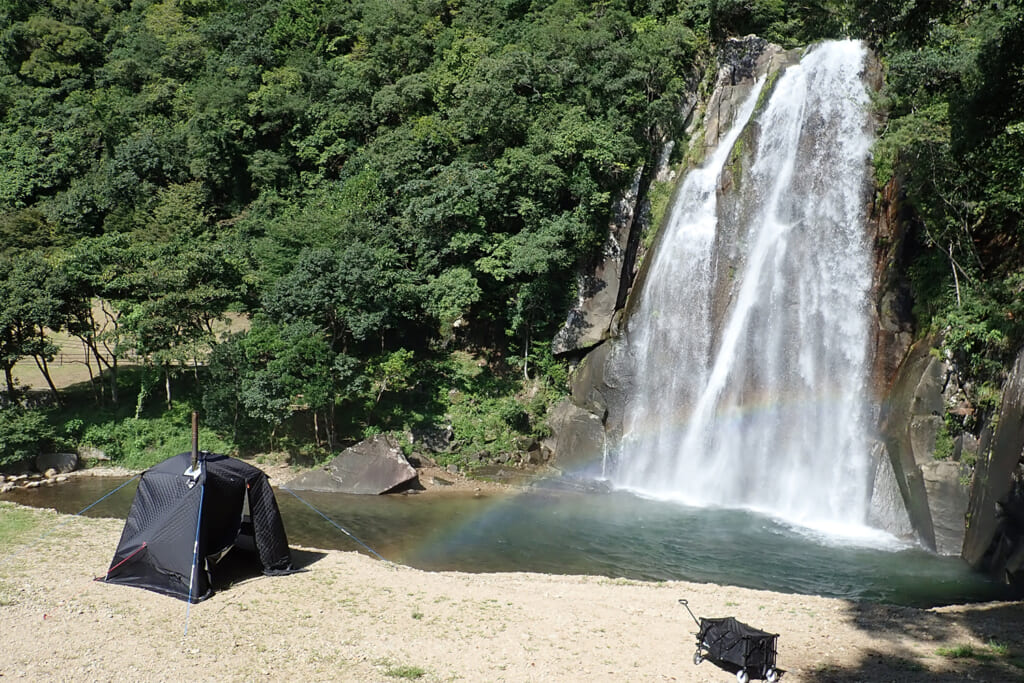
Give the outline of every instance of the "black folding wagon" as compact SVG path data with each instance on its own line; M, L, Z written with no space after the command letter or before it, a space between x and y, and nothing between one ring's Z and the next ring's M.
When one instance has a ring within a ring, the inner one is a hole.
M738 621L734 617L712 618L697 618L690 609L686 599L679 599L680 604L685 607L698 626L696 649L692 660L698 665L707 659L723 669L735 673L738 683L747 683L752 679L761 679L774 683L779 680L784 672L776 667L777 645L778 634L771 634Z

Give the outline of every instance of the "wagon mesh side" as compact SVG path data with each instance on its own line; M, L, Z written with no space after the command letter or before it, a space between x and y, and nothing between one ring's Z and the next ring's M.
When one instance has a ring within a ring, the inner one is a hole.
M776 642L778 635L765 632L742 623L731 617L723 618L700 618L699 623L700 630L697 637L699 650L703 651L713 660L724 663L762 675L770 669L774 669L776 664Z

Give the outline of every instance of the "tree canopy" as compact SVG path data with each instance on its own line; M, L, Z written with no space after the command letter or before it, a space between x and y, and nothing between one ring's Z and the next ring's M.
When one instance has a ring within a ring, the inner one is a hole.
M899 178L917 222L912 268L920 326L948 329L947 341L975 375L993 382L1021 342L1024 187L1024 12L1015 3L893 0L883 2L746 0L397 0L9 0L0 5L0 356L9 392L17 391L9 370L22 357L48 364L54 333L77 337L110 380L95 397L118 403L119 362L146 369L131 376L139 416L162 378L167 402L189 368L198 387L182 396L204 406L221 429L266 444L296 415L313 417L308 432L330 442L437 418L458 402L435 387L465 373L438 360L451 351L488 349L489 358L532 357L532 366L561 378L545 348L575 297L576 269L600 249L614 200L630 186L637 168L653 165L665 140L686 138L681 106L691 96L721 39L754 32L790 47L844 34L868 38L885 63L888 122L874 155L880 179ZM500 400L489 378L481 377L466 410ZM228 336L224 322L231 315L252 323Z

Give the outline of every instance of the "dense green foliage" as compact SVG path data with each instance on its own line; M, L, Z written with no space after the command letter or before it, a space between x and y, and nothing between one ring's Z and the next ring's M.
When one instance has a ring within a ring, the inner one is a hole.
M145 419L161 396L165 409L179 410L177 392L225 437L243 446L330 449L368 433L451 421L467 410L466 426L496 420L488 435L539 431L536 411L514 399L528 381L531 395L548 395L559 369L535 359L534 343L551 338L573 296L574 270L603 240L612 199L665 135L681 135L678 104L706 56L708 10L703 4L558 1L550 3L424 0L382 3L371 0L60 0L43 2L3 2L0 17L0 296L4 299L0 357L8 387L15 388L9 370L18 359L34 357L45 375L55 352L53 331L80 338L106 380L89 399L125 408L119 375L132 364L133 417ZM456 349L480 349L491 374L510 378L467 398L452 386ZM510 437L455 436L478 451L509 449ZM220 323L229 312L242 313L252 326L225 338ZM113 427L92 425L82 438L133 439Z
M547 345L574 297L575 269L593 256L604 236L613 198L631 183L635 168L654 159L665 137L684 138L678 109L724 37L755 32L788 46L844 35L864 35L878 48L888 71L884 100L891 113L875 157L879 177L900 179L917 224L911 270L920 328L938 328L967 378L995 383L1022 339L1022 214L1024 203L1024 56L1022 10L1011 2L875 2L748 0L395 0L6 0L0 4L0 361L8 393L17 394L13 364L31 358L48 379L57 333L81 341L95 381L77 391L57 392L48 432L28 414L4 409L4 435L11 443L64 437L103 444L123 456L160 450L190 409L199 409L224 448L281 448L316 459L369 433L452 425L455 461L513 450L518 436L541 434L544 405L565 388L565 368L551 358ZM227 333L226 318L244 321Z
M877 147L875 162L881 182L898 179L915 222L910 272L919 328L939 332L966 385L974 388L968 399L980 410L961 427L976 429L994 407L996 392L1012 359L1024 341L1024 8L1018 3L890 0L871 4L857 17L863 30L879 48L886 65L887 84L884 93L890 119Z

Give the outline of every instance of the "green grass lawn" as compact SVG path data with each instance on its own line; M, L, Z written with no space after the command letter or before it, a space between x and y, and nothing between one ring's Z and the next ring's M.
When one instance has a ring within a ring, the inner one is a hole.
M40 515L35 511L17 506L12 503L0 502L0 556L8 554L13 548L25 542L36 534L41 524Z

